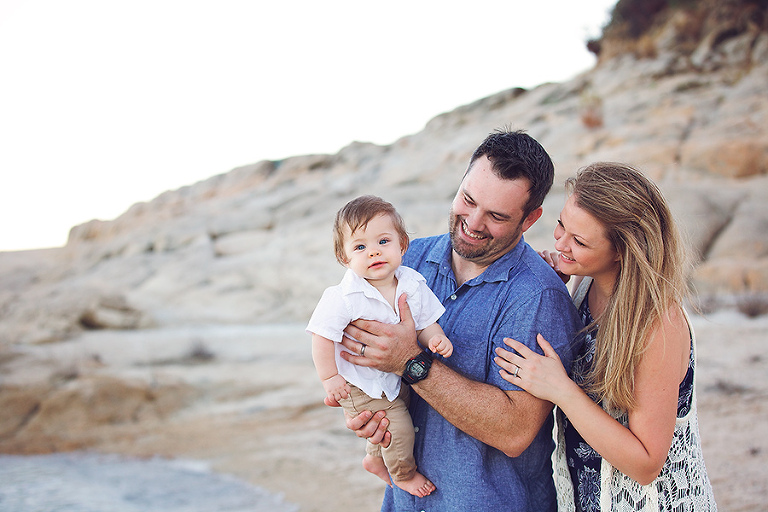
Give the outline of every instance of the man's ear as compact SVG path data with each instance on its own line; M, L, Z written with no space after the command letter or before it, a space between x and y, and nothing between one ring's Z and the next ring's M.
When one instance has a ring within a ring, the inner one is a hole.
M542 216L543 212L543 207L540 206L528 214L522 225L522 231L525 232Z

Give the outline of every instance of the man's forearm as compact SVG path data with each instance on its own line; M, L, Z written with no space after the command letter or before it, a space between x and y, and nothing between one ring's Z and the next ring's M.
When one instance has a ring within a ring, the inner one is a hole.
M552 408L552 404L538 399L523 391L512 391L506 392L494 386L474 381L463 376L436 360L433 364L427 378L413 385L413 389L440 414L448 421L459 429L482 442L498 449L510 456L517 456L527 448L535 437Z

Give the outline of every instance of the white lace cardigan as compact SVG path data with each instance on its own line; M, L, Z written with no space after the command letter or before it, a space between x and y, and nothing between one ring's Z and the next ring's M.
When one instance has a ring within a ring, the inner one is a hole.
M676 420L674 435L668 457L658 477L648 485L641 485L615 468L603 458L601 464L600 511L631 512L669 511L682 512L704 512L717 510L704 462L701 447L696 408L695 373L691 408L685 416ZM558 512L575 512L574 490L566 458L562 414L558 407L553 434L556 442L556 448L553 454L554 475L557 492ZM578 309L586 294L591 279L585 278L574 294L573 301ZM625 412L605 410L626 427L629 421ZM695 365L696 349L695 336L686 312L686 317L691 333Z

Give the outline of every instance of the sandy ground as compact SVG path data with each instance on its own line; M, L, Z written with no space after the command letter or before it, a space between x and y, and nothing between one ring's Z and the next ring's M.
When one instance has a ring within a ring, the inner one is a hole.
M194 399L168 417L94 426L89 429L88 449L146 457L156 455L204 460L216 471L231 474L283 496L286 501L298 504L303 512L342 510L378 511L383 493L383 483L360 468L365 443L344 427L341 411L322 405L323 392L311 363L308 338L300 325L251 327L227 326L120 332L95 331L70 342L27 348L24 354L6 360L1 369L4 384L25 384L44 378L57 368L83 377L93 372L153 383L182 382L195 390ZM768 428L768 360L763 353L768 335L768 316L750 320L736 313L719 313L694 319L699 351L697 377L699 418L706 462L720 511L763 511L768 490Z

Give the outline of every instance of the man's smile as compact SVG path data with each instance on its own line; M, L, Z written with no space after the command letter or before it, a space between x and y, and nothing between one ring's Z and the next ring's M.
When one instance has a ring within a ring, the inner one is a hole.
M466 236L475 240L482 240L488 238L487 236L476 234L470 231L467 226L465 221L461 220L460 224L463 232Z

